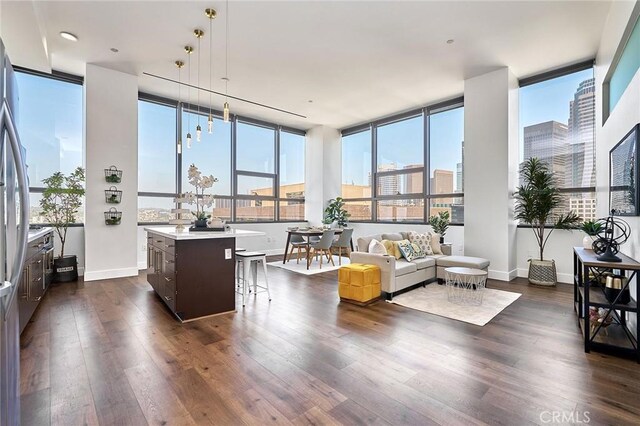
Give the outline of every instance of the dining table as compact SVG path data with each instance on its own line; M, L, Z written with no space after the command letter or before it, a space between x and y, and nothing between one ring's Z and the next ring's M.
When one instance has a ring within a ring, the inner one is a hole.
M293 235L297 235L301 236L306 239L307 243L311 243L310 242L311 237L320 237L323 235L324 229L291 229L287 231L287 236L283 261L283 264L286 264L287 259L287 255L289 248L291 237ZM336 235L340 235L343 231L343 229L338 228L334 230ZM351 249L353 252L354 247L352 238L350 244Z

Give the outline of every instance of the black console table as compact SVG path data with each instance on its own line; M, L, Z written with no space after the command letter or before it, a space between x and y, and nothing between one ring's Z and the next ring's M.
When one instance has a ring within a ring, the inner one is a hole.
M640 297L640 286L635 286L635 299L626 304L620 303L617 299L610 303L605 296L605 285L601 281L607 272L628 276L628 279L624 289L628 289L630 284L640 270L640 263L621 253L617 254L623 262L604 262L597 260L597 255L591 250L587 250L581 247L574 247L574 306L579 318L579 323L583 334L585 352L592 350L633 358L640 364L640 350L638 344L638 337L640 330L638 319L638 301ZM590 307L604 308L606 313L602 323L592 327L590 320ZM635 314L634 325L630 324L629 313Z

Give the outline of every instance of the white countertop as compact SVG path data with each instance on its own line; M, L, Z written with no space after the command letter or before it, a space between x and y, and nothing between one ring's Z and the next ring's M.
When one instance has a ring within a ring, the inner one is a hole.
M53 227L43 227L42 229L30 230L32 229L29 230L28 235L28 243L30 243L34 241L47 234L48 233L53 231Z
M187 228L182 232L177 233L174 226L166 226L164 227L145 227L144 230L148 232L152 232L172 239L179 240L211 239L220 238L231 238L252 237L263 236L267 234L263 232L235 229L224 232L219 231L203 232L189 232Z

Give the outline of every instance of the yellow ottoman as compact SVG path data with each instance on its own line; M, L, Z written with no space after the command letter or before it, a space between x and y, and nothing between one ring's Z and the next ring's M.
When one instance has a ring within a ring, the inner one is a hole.
M362 264L354 263L355 264L346 265L340 268L338 277L339 293L341 301L349 302L361 305L367 305L379 299L381 292L380 268L375 265Z

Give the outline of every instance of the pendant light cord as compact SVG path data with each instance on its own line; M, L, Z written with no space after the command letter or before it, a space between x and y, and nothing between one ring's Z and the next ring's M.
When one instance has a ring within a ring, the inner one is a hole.
M198 87L200 87L200 65L201 37L198 37L198 48L197 75ZM200 91L198 88L197 92L198 114L198 118L197 123L199 127L200 119Z
M209 77L209 89L213 91L212 80L212 72L213 74L212 65L213 46L212 37L212 24L213 18L211 17L209 18L210 22L209 34L210 42L210 56L209 60L210 64L209 70L210 68ZM209 114L211 118L212 110L212 94L213 93L209 92Z
M226 40L225 55L225 102L227 101L228 89L228 82L229 80L228 75L229 57L228 53L229 47L229 2L230 1L226 0L226 4L225 9L226 9L225 20L226 24L225 25Z

